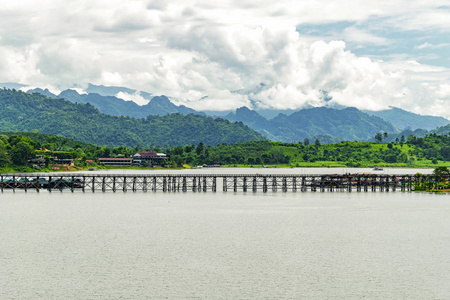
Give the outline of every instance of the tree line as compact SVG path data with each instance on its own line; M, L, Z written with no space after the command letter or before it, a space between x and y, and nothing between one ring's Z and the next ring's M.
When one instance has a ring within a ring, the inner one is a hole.
M33 167L33 159L40 157L45 161L45 165L49 164L54 157L75 159L78 166L85 167L103 157L130 157L135 153L151 149L156 152L165 152L169 158L167 164L173 167L207 165L217 164L231 166L243 165L248 166L278 165L289 166L345 166L349 167L382 166L431 166L450 165L450 135L440 135L433 133L420 138L413 136L408 136L404 142L375 143L371 142L343 142L332 144L321 144L317 138L312 144L306 138L303 142L293 143L270 142L266 140L231 143L224 143L214 146L202 143L171 147L163 146L154 147L98 146L63 137L35 132L22 133L8 132L1 132L0 137L0 168L20 169Z

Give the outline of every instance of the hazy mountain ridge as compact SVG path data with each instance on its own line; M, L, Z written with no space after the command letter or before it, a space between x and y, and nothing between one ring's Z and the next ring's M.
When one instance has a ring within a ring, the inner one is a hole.
M118 88L108 87L100 88L98 86L89 85L91 86L86 90L91 92L87 94L79 94L76 90L70 89L62 91L59 95L52 94L48 89L44 90L38 88L27 91L27 93L38 93L51 98L62 98L74 103L89 103L99 110L102 113L117 116L128 116L136 118L144 118L150 115L159 115L159 116L176 113L205 115L204 113L194 110L183 105L178 106L174 104L164 95L152 97L148 103L141 106L132 101L127 101L112 95L115 93L123 92L125 88ZM103 93L111 95L101 95L91 91L103 91ZM136 92L133 90L129 89L125 92ZM148 97L152 94L146 93L146 96Z
M431 116L423 115L412 113L402 109L396 107L392 107L388 110L374 111L363 111L367 114L380 117L387 121L392 123L394 126L400 130L403 130L408 128L413 130L417 129L421 129L432 130L450 123L450 121L442 117Z
M235 122L242 122L271 140L284 142L301 141L305 138L313 139L318 138L325 143L346 140L371 140L378 132L389 132L389 137L385 141L395 140L405 134L413 133L422 136L428 131L450 123L447 119L440 117L419 115L394 107L388 110L375 112L371 111L361 111L355 108L335 107L326 107L308 108L300 110L277 110L273 109L253 110L246 107L239 108L234 111L224 112L200 112L182 105L178 106L174 104L165 96L153 96L149 93L121 87L95 85L89 84L86 90L87 94L80 94L75 90L70 89L61 92L58 96L53 94L47 89L36 88L28 91L28 93L36 92L52 98L60 97L75 103L89 103L103 113L115 116L130 116L136 118L145 118L150 115L165 115L177 113L186 114L212 115L216 117L220 117ZM150 100L147 104L141 106L132 101L126 101L115 96L120 93L125 93L131 95L138 95ZM8 83L6 85L22 88L24 85Z
M330 136L329 140L366 140L372 138L376 133L383 132L397 132L397 129L391 124L378 117L370 116L354 108L348 108L340 110L325 107L313 108L298 111L288 115L280 114L272 120L267 120L256 112L244 107L236 109L236 113L227 115L226 118L232 121L240 121L259 132L263 134L266 130L276 140L284 142L301 141L306 138L311 139L320 136Z

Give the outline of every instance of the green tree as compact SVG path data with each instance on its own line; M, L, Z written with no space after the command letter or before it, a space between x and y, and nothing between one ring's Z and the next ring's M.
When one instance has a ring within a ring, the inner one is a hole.
M377 143L381 143L382 139L382 134L381 133L377 133L375 136L375 140Z
M11 159L14 165L26 165L30 159L35 157L35 155L33 147L29 144L23 141L21 141L11 148L10 153Z
M200 142L197 147L196 150L197 155L200 155L202 152L203 154L203 152L205 148L205 146L203 142Z
M11 161L9 156L7 153L6 145L4 141L0 139L0 167L4 167L10 164Z
M175 155L181 155L183 154L183 150L184 150L182 146L177 146L173 148L172 153Z

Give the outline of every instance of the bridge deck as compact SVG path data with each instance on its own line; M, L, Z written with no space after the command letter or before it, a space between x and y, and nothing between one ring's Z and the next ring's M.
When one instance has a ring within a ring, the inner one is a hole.
M114 191L144 191L183 192L230 191L257 192L280 191L284 192L329 191L365 192L372 191L411 191L418 187L430 189L437 186L439 182L450 181L450 176L443 176L425 175L418 177L411 175L359 174L347 174L343 175L335 174L304 175L296 174L125 174L100 174L78 173L2 173L0 177L0 191L9 190L37 190L51 190L90 191Z

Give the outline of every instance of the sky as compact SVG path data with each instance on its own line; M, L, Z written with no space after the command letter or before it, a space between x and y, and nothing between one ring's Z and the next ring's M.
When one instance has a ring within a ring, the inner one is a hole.
M299 109L309 107L343 105L369 110L379 110L394 106L422 114L450 117L450 5L448 0L348 0L270 1L230 0L226 1L194 0L75 0L71 1L49 0L0 0L0 82L16 82L32 87L48 88L55 93L74 86L80 91L90 83L98 85L122 86L159 95L168 95L176 104L183 104L198 110L228 110L243 106L251 108ZM143 102L140 94L121 93L121 98Z

